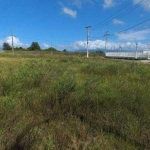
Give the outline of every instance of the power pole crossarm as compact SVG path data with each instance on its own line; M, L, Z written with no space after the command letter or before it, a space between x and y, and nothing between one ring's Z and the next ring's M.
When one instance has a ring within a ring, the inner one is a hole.
M89 56L89 50L88 52L89 48L89 44L88 46L89 42L89 34L91 26L88 26L86 27L87 31L87 59Z

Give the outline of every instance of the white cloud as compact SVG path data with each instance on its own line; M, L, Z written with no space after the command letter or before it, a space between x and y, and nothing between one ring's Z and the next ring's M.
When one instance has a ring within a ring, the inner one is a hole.
M76 18L77 14L77 12L72 10L73 9L66 8L68 7L64 7L62 8L63 12L63 13L67 14L74 18Z
M82 6L83 0L73 0L73 4L78 7L81 8Z
M126 24L122 21L117 19L113 19L113 24L125 25L123 24Z
M74 5L80 8L83 6L81 5L88 3L93 4L93 0L73 0L73 5Z
M139 0L133 0L133 3L136 4L140 3L144 8L146 11L150 11L150 1L148 0L143 0L145 1Z
M117 34L118 38L121 40L127 40L131 39L139 41L139 40L142 41L140 40L145 40L149 37L150 31L150 30L142 30L144 31L133 32L123 33Z
M136 50L136 42L134 41L130 42L132 41L120 42L114 42L108 41L107 44L107 51L108 49L111 50L119 50L120 45L122 48L122 50ZM69 45L61 45L60 48L62 49L66 49L70 51L85 50L86 53L86 41L75 41L75 42ZM104 50L105 48L105 41L103 40L96 40L94 41L89 41L89 50ZM144 50L148 48L147 45L148 44L143 44L140 42L138 42L138 50Z
M106 8L110 8L115 6L115 2L112 0L104 0L104 2L103 7Z
M15 47L19 46L23 46L24 44L20 42L19 38L15 37L13 37L13 42ZM11 46L12 42L12 37L10 36L8 36L4 41L10 44Z
M20 38L14 37L13 38L14 47L27 47L30 45L22 43L19 39ZM10 36L6 37L5 39L1 39L0 42L0 47L2 47L4 42L9 43L7 44L12 45L12 37Z
M48 44L43 43L43 48L46 49L50 47Z
M143 17L145 15L142 14L141 13L139 17Z

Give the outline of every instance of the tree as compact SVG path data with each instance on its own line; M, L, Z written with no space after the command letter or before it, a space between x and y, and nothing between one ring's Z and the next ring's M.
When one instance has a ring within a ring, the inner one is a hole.
M32 42L31 46L28 48L28 49L32 51L33 50L41 50L40 46L39 46L38 42Z
M49 47L48 49L44 49L47 51L56 52L59 51L57 49L53 47Z
M101 56L105 56L104 52L100 50L96 51L96 55L97 54Z
M3 50L11 50L12 48L8 43L4 42L3 45Z
M25 50L21 47L15 47L14 50L22 51Z
M65 49L62 51L66 53L68 51Z

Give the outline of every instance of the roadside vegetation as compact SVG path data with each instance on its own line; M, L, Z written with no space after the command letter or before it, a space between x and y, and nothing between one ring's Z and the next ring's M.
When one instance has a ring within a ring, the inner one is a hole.
M14 54L0 54L0 149L3 150L149 150L150 148L150 66L146 64L141 64L134 61L126 61L106 59L97 55L93 55L88 59L82 54L54 53L47 53L50 51L33 54L26 54L22 53Z

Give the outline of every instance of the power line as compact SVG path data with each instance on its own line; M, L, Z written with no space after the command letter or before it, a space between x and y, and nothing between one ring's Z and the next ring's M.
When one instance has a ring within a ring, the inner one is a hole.
M131 29L144 23L148 21L150 21L150 18L146 20L135 25L124 30L118 32L116 33L121 33Z
M140 7L141 5L144 2L144 3L150 0L146 0L146 1L144 0L139 3L138 3L126 11L116 16L114 18L111 19L114 19L119 17L121 17L129 13L129 12L133 11L139 7ZM103 23L105 25L113 21L112 20L107 23L105 22ZM122 8L122 10L126 7ZM97 29L97 28L95 30ZM144 1L145 1L145 2ZM104 23L105 23L105 24Z
M145 3L150 0L145 0L147 1L143 0L139 3L138 3L126 11L120 14L119 14L113 18L112 19L113 19L124 16L125 15L131 12L132 11L133 11L139 7L141 6L141 4ZM113 15L118 14L116 13L118 12L115 13L112 15L105 20L100 23L99 24L93 31L95 31L101 27L102 25L106 25L111 22L113 21L111 20L107 22L106 21L110 18L112 17L111 16L115 16ZM131 3L128 4L124 7L120 9L120 11L117 11L120 12L122 10L130 4ZM145 1L145 2L144 3L144 1ZM100 26L99 27L99 25L100 25Z
M108 17L104 20L97 24L92 27L95 28L101 24L105 22L107 22L105 21L109 19L116 14L124 9L129 5L133 2L131 2L129 3L117 11L113 14Z
M133 26L123 30L117 32L112 34L109 34L109 36L114 36L114 35L122 33L136 27L146 22L150 21L150 18L137 24ZM146 30L150 28L150 27L146 27L146 28L136 31L137 32L144 30ZM100 36L102 37L91 37L94 38L101 38L105 36Z

